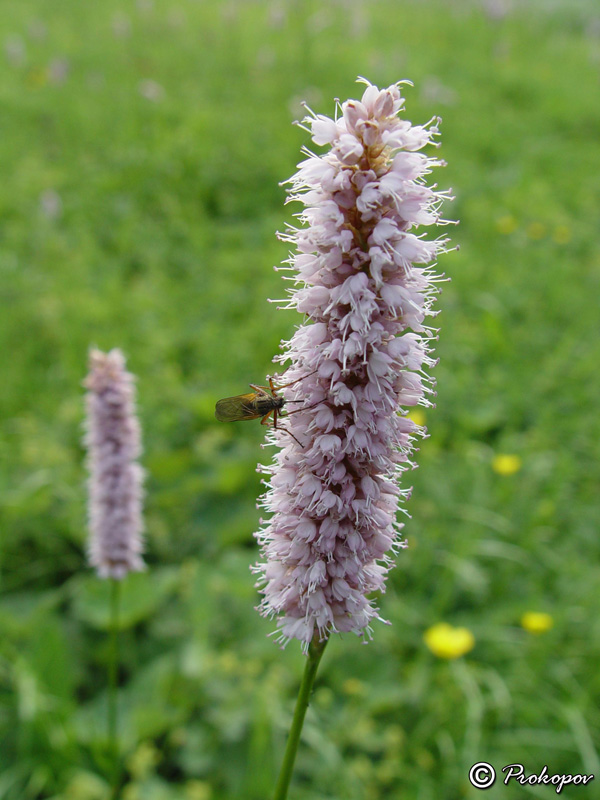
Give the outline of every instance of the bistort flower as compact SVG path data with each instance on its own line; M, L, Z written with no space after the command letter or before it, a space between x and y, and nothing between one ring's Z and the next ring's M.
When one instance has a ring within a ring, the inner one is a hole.
M142 555L142 489L143 471L137 460L141 454L140 427L136 414L134 396L134 378L125 368L125 359L120 350L114 349L106 354L98 350L90 351L89 373L84 383L87 390L87 410L85 444L88 450L89 488L89 561L101 578L123 579L129 572L145 569Z
M438 117L419 127L397 116L404 104L398 84L382 90L363 80L367 87L361 99L342 103L337 120L310 112L304 121L316 145L330 147L323 156L309 152L290 181L289 200L302 202L306 209L298 216L304 227L290 229L282 237L296 248L288 261L295 285L284 307L297 309L306 318L275 361L292 362L281 379L290 414L268 437L280 447L271 466L258 468L270 476L262 504L270 515L256 535L266 562L256 565L263 596L260 613L276 617L282 643L296 637L307 648L313 637L326 638L333 632L371 633L370 622L379 615L371 594L382 589L395 552L405 546L396 517L400 500L406 500L411 490L399 488L399 476L410 467L415 438L426 432L405 415L414 405L431 406L432 381L424 371L434 365L429 348L434 333L424 322L435 313L430 309L440 278L429 265L446 248L447 238L427 239L413 231L419 226L440 225L439 207L448 194L427 185L425 175L444 162L418 152L438 136Z

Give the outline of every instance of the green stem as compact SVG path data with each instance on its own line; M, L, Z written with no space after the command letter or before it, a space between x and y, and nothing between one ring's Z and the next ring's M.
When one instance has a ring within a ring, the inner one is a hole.
M308 657L299 691L285 752L273 800L286 800L290 783L303 725L318 667L328 639L319 642L315 636L309 647Z
M119 768L119 751L117 729L117 690L119 655L119 643L118 639L119 619L120 581L113 578L111 582L110 605L110 647L108 669L108 712L107 716L110 757L112 764L112 797L116 798L118 794Z

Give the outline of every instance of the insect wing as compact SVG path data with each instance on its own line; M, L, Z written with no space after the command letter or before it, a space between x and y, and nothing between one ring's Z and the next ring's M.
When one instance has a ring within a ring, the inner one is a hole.
M256 404L257 393L250 393L246 394L225 398L218 401L215 408L215 416L217 420L226 422L231 421L237 421L249 419L255 419L259 417L261 413L257 413Z

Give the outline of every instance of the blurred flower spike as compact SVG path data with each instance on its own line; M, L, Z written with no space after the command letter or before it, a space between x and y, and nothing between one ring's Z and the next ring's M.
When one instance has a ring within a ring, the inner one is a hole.
M437 657L449 660L459 658L472 650L475 644L475 640L471 631L466 628L455 628L446 623L439 623L429 628L425 633L423 638L429 650Z
M134 378L125 368L125 359L120 350L115 349L106 354L98 350L90 350L89 372L84 384L87 389L87 412L85 442L87 447L89 476L88 487L89 511L89 561L100 577L122 579L131 571L144 570L142 554L142 488L143 472L137 460L141 453L140 430L135 408L134 393Z
M550 614L543 612L526 612L521 619L521 624L524 629L530 633L538 635L537 634L545 633L553 627L554 621Z
M295 248L286 265L294 285L281 307L295 309L306 317L275 361L291 364L280 381L291 410L280 428L268 434L270 443L280 446L272 465L258 468L270 477L262 505L270 515L256 535L265 561L256 566L263 595L261 613L278 619L279 641L300 640L305 650L314 637L322 641L335 631L371 636L371 621L380 615L370 595L382 590L395 553L405 546L396 517L400 501L408 498L411 489L400 489L398 479L404 471L416 465L410 460L416 438L427 432L406 415L410 407L432 405L433 383L425 371L434 365L429 346L436 333L424 323L435 314L431 307L441 279L430 264L447 248L447 238L427 239L412 232L416 227L443 224L438 210L449 194L427 185L425 175L444 162L418 152L438 136L438 117L419 127L397 116L404 106L399 83L382 90L361 79L367 85L361 99L342 103L334 120L312 112L302 121L316 145L329 147L321 157L309 151L291 180L288 201L299 201L306 207L298 216L302 227L292 227L281 237Z

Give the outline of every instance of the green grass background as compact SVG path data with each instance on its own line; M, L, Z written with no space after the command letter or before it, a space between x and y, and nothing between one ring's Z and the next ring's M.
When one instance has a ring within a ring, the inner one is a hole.
M457 195L447 214L462 221L452 236L462 249L443 257L439 267L452 277L441 297L437 408L426 413L430 437L421 447L406 530L411 547L400 556L380 605L391 626L377 626L373 643L338 637L328 646L307 720L291 796L295 800L450 800L481 797L466 778L473 762L522 763L528 772L595 773L599 782L600 595L599 586L599 330L600 18L593 2L329 2L154 0L89 2L36 0L0 3L0 298L0 573L0 799L5 800L103 800L107 797L105 742L107 588L85 566L85 476L81 443L82 389L88 346L122 347L138 380L147 479L147 573L128 580L123 603L120 690L122 748L127 774L123 800L265 800L272 791L304 659L294 643L282 653L268 636L273 626L254 611L257 595L248 566L256 561L257 500L263 431L256 425L219 425L213 418L214 402L264 378L279 345L300 320L266 302L282 295L283 283L271 268L288 254L275 235L292 216L279 183L293 172L307 135L291 125L304 98L317 112L332 113L334 98L359 97L358 74L382 86L407 77L407 117L419 124L440 113L446 167L435 179ZM425 648L422 632L440 620L471 629L476 648L456 662L440 661ZM521 614L532 609L551 613L555 628L536 638L519 627ZM554 797L553 787L503 787L499 781L486 798ZM500 452L521 456L523 468L512 477L494 473L491 461ZM596 797L594 785L563 791L562 797Z

